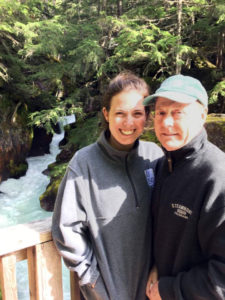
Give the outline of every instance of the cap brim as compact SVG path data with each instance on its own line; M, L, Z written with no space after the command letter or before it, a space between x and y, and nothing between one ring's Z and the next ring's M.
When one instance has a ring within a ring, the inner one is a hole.
M145 98L144 97L143 104L145 106L146 106L150 104L151 103L149 102L154 103L154 99L155 100L157 96L158 95L154 94L149 96Z
M156 99L157 97L161 97L166 98L173 101L181 103L192 103L196 101L198 99L189 95L187 95L183 93L174 92L164 91L166 92L162 92L156 93L145 98L142 104L146 106L150 104L150 102L153 103Z

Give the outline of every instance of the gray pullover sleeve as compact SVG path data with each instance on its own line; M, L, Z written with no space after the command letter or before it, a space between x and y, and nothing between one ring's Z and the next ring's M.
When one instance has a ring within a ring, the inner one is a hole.
M67 171L60 185L55 205L53 216L52 231L53 239L59 252L63 258L65 263L70 270L77 272L81 285L88 284L94 284L99 276L96 259L94 255L90 239L88 237L88 230L85 210L84 210L83 206L85 195L85 190L83 186L84 185L82 177L68 167Z

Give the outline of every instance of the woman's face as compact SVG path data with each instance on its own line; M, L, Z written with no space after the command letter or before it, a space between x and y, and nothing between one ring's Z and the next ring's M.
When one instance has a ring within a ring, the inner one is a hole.
M146 119L146 115L144 107L142 103L145 96L140 91L133 89L123 91L113 97L112 96L110 110L108 111L104 106L103 113L106 120L109 124L109 129L111 133L109 143L115 148L119 150L125 151L129 151L133 147L134 143L138 137L142 134L145 124Z

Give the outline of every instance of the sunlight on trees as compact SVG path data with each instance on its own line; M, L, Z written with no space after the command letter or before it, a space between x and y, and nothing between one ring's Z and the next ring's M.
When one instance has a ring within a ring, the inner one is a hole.
M183 72L200 78L207 87L210 95L210 103L218 104L218 110L223 109L224 93L225 3L221 0L178 0L174 1L162 0L138 0L134 1L126 0L97 0L80 0L75 2L70 0L58 0L52 1L30 0L22 1L16 0L0 1L0 34L2 42L0 46L0 80L2 107L8 106L7 114L12 116L18 103L27 106L27 110L30 115L29 125L43 126L49 131L53 130L52 124L56 123L59 117L66 114L74 109L82 111L91 98L97 94L101 94L101 88L108 79L121 70L128 69L146 78L147 82L155 87L166 77L172 74Z

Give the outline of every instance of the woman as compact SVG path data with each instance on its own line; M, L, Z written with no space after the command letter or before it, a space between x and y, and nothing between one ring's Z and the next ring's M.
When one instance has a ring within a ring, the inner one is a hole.
M162 154L161 149L153 143L137 140L143 131L148 114L142 104L143 100L149 93L148 87L145 81L129 73L121 73L111 81L105 94L102 112L108 127L102 133L97 142L78 151L71 160L59 189L53 217L53 226L52 230L55 243L67 266L77 273L80 280L80 288L85 299L90 300L96 299L105 300L140 300L145 299L145 290L151 259L151 236L149 212L151 193L154 183L154 170L158 159Z

